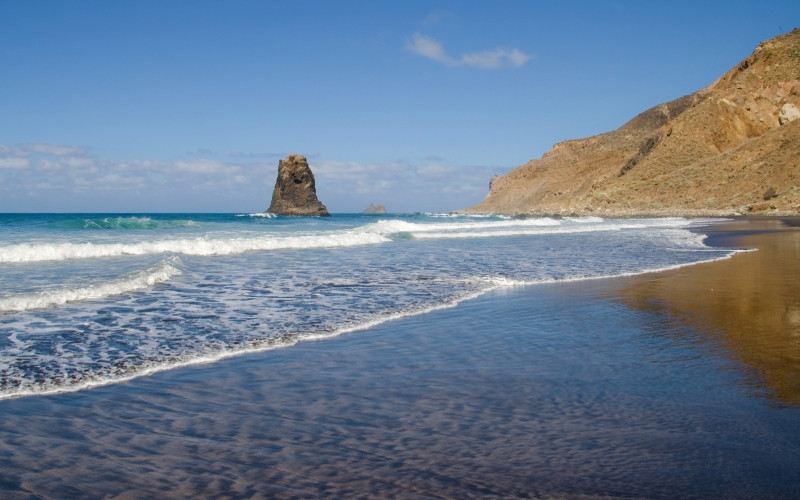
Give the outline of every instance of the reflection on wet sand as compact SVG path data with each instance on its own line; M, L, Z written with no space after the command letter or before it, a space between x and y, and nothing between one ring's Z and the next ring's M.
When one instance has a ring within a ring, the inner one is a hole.
M664 313L704 332L716 340L736 358L752 369L754 384L766 384L767 394L787 404L800 405L800 228L796 219L739 220L724 224L718 235L712 227L707 233L714 244L744 248L755 248L759 251L740 253L730 259L684 268L676 271L642 276L620 293L635 308L660 314Z

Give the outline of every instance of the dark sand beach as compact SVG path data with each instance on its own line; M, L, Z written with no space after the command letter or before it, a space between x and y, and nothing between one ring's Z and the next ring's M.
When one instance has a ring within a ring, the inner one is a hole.
M713 244L760 250L737 254L731 259L641 276L503 289L448 309L391 322L340 337L164 372L125 383L72 393L0 400L0 498L312 498L321 497L466 498L505 497L572 498L795 498L800 497L800 232L792 219L743 219L707 228Z

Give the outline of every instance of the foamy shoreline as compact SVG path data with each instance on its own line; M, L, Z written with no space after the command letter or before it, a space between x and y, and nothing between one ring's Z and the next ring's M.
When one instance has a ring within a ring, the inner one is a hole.
M699 293L709 285L702 278L725 279L742 259L760 261L766 252L740 253L729 259L645 275L495 289L490 293L445 309L375 325L355 334L161 372L122 383L74 393L0 401L0 490L5 496L164 497L248 497L389 496L397 498L442 497L645 497L789 497L799 489L800 408L769 405L768 392L738 368L740 362L702 330L682 324L680 314L655 308L647 298L673 284L696 284ZM736 221L710 225L702 231L717 242L780 243L796 232L771 219L763 226ZM687 294L685 304L698 301ZM715 276L708 270L723 267Z
M135 371L123 371L110 377L85 379L68 385L24 389L0 394L0 400L22 397L33 397L77 392L112 385L126 383L141 377L146 377L166 371L178 370L197 365L219 362L226 359L293 347L301 342L332 339L341 335L366 331L380 325L456 307L461 303L477 299L498 290L509 288L600 281L629 278L665 272L731 258L737 253L751 250L747 249L735 249L726 255L701 261L616 274L530 281L519 281L486 277L484 286L478 290L440 304L393 313L339 328L333 331L313 332L303 336L294 335L281 339L269 339L243 344L234 349L226 349L213 354L196 356L148 366ZM72 301L94 299L144 288L166 281L172 276L181 274L180 270L171 265L181 261L175 257L153 268L102 286L41 294L28 294L0 299L0 311L17 311L66 303ZM548 222L534 221L536 226L548 226ZM703 233L702 228L696 228L694 232ZM717 222L708 227L716 227Z

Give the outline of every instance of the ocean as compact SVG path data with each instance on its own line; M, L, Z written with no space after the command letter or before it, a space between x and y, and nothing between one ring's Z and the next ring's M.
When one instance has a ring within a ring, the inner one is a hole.
M437 214L372 215L338 214L328 218L287 218L261 214L13 214L0 218L0 498L799 498L800 492L800 237L797 219L523 218Z
M160 371L357 331L385 322L448 307L497 289L541 283L599 279L673 268L731 256L737 250L707 247L695 228L710 221L675 218L608 220L596 217L524 218L438 214L379 215L337 214L327 218L295 218L261 214L0 214L0 398L70 391L119 382Z

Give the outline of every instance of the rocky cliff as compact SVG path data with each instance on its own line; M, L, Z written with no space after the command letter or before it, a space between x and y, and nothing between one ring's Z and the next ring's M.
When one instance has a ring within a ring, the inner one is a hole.
M587 138L558 143L539 159L534 159L504 175L492 179L488 196L483 202L462 211L468 213L651 215L800 214L800 86L800 28L760 44L750 56L705 89L649 109L614 131Z
M301 155L291 154L279 162L277 180L273 191L271 204L267 211L274 214L296 216L329 216L328 209L317 199L314 176L305 157Z

